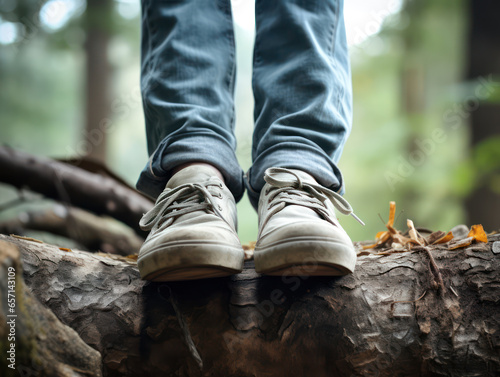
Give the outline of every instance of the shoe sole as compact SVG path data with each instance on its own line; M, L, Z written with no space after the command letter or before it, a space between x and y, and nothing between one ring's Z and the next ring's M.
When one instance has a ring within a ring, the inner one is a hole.
M353 246L329 240L318 240L297 239L276 243L263 248L256 247L254 252L255 270L259 273L269 275L298 276L342 276L350 274L354 271L357 257Z
M190 280L220 277L229 276L241 272L243 268L244 258L244 253L242 249L223 244L211 244L207 242L190 242L188 243L170 243L158 245L139 256L138 261L139 270L142 279L159 282Z

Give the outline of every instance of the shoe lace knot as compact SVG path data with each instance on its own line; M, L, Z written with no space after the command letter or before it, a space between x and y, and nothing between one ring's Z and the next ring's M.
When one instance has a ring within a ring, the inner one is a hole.
M222 186L214 182L204 185L196 183L189 183L177 186L173 189L167 189L162 192L156 201L155 206L142 217L139 224L142 229L146 231L163 226L169 226L174 220L180 216L197 211L204 211L209 213L213 213L223 218L220 212L222 209L214 200L214 196L208 189L208 186L216 186L220 188ZM215 196L220 198L221 194Z
M353 216L360 224L365 225L359 217L355 215L351 206L348 201L339 194L329 189L318 184L303 181L299 175L289 169L281 168L270 168L266 170L264 180L273 187L268 192L272 192L269 198L269 205L268 209L274 213L279 211L288 204L305 206L314 210L328 221L332 222L326 204L329 200L340 213ZM287 174L290 178L283 178L283 173Z

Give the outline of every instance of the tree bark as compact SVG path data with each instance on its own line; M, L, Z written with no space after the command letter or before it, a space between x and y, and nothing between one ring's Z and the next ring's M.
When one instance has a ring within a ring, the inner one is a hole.
M11 243L1 240L0 245L0 319L0 349L1 353L0 364L1 375L6 377L19 376L56 377L101 376L101 358L99 353L84 343L77 333L69 327L61 323L52 312L40 303L26 287L23 280L20 256L17 247Z
M499 283L500 279L500 260L498 244L476 244L461 250L449 251L443 246L433 248L431 252L443 276L445 291L439 291L426 252L409 252L380 256L359 256L355 274L343 277L266 277L254 273L252 262L247 262L243 273L227 278L169 283L154 283L141 281L134 260L117 256L63 251L54 246L1 236L0 240L11 242L20 248L24 265L24 277L33 294L64 323L76 330L82 339L102 354L104 376L440 376L494 376L500 373ZM500 239L497 234L491 241Z
M45 196L73 206L82 208L98 214L106 214L128 225L140 235L146 235L139 227L138 223L143 214L151 208L153 203L134 190L117 182L110 178L88 172L82 169L43 157L31 155L24 152L5 147L0 147L0 181L21 188L28 188Z

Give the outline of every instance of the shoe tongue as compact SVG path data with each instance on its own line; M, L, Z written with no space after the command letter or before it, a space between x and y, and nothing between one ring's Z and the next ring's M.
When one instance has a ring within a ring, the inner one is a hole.
M172 189L183 184L192 183L199 183L201 184L213 177L216 177L216 169L206 166L198 166L194 165L185 168L181 170L172 176L168 182L166 188Z

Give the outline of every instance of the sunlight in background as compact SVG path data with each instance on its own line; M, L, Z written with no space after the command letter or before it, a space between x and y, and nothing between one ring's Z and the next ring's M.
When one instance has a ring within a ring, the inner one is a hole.
M53 31L57 31L66 25L72 18L80 15L84 12L86 4L85 0L50 0L41 7L39 16L41 24L47 29Z
M402 5L402 0L348 0L344 5L348 42L349 46L360 44L369 37L379 32L385 18L398 12ZM41 25L50 31L56 31L61 29L73 18L82 14L86 6L86 0L50 0L41 7L39 16ZM232 0L233 14L235 24L249 33L254 33L254 0ZM116 0L119 15L127 19L132 19L138 16L140 12L140 2L136 0ZM0 20L0 44L10 44L16 42L19 31L15 24Z
M349 46L357 45L361 43L371 36L377 34L380 30L383 23L386 18L399 12L403 4L403 0L349 0L344 2L344 14L347 32L347 37ZM233 16L235 24L244 30L253 33L255 28L254 19L255 15L254 10L255 4L255 0L232 0Z
M346 27L348 44L351 46L359 45L369 37L378 33L381 29L383 23L387 17L398 13L401 9L403 4L403 0L347 0L344 4L344 15Z
M16 23L4 21L0 18L0 44L5 44L5 45L14 43L17 39L18 32Z
M124 18L128 19L132 19L136 17L140 14L141 10L140 5L140 1L134 0L116 0L118 13Z

